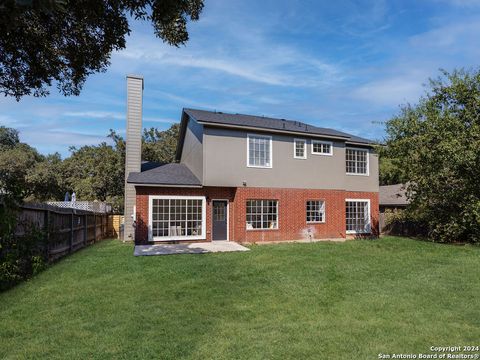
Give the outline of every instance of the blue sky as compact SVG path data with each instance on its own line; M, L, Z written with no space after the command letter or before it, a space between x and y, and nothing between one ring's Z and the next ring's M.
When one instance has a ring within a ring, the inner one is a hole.
M68 147L95 144L108 140L106 136L110 128L125 134L125 75L129 73L142 74L145 78L144 107L144 126L164 129L179 120L182 108L187 107L288 118L326 127L330 127L373 139L381 139L384 135L382 122L398 112L399 104L416 101L424 92L423 84L439 74L438 69L469 68L480 65L480 0L314 1L310 0L205 0L205 8L200 20L189 24L190 40L185 47L171 48L155 37L149 23L135 22L125 50L113 54L111 64L106 73L93 75L87 81L81 95L77 97L63 97L53 88L49 98L25 98L18 102L9 98L0 98L0 124L18 128L22 140L34 146L43 153L60 152L64 157L69 155Z

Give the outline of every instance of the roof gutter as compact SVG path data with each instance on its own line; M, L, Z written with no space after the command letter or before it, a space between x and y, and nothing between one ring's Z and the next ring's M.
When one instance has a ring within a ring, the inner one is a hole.
M376 145L375 143L365 143L350 141L348 141L347 139L346 144L350 145L361 146L367 146L372 147Z
M144 183L130 182L128 183L135 186L154 187L166 187L185 188L201 188L204 186L202 185L188 185L168 184L162 184L148 183Z

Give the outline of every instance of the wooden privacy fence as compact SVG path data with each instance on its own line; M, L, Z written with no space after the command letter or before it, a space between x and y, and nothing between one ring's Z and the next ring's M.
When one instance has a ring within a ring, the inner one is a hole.
M113 228L109 226L109 217L114 216L110 214L100 213L68 208L61 208L53 206L41 204L26 204L21 207L18 217L18 223L15 234L19 237L25 236L30 231L36 231L41 230L45 238L46 254L51 262L73 252L107 237L114 237Z

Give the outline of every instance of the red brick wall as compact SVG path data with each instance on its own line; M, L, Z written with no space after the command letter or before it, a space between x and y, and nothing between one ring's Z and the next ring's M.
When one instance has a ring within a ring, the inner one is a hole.
M199 189L176 188L137 187L137 220L136 239L137 243L146 243L148 239L148 195L180 195L205 196L209 199L229 199L229 239L241 242L251 242L297 240L304 238L304 231L309 228L313 231L313 237L318 239L327 238L342 238L346 237L345 228L345 198L370 199L372 223L372 232L378 235L378 193L372 192L349 192L341 190L280 189L274 188L234 188L206 187ZM246 203L247 199L267 199L278 200L278 229L258 230L246 230ZM326 222L319 224L306 224L306 200L325 200L325 206ZM211 218L212 208L212 202L207 200L206 229L206 240L211 242L212 228Z
M345 212L345 198L353 198L370 199L371 204L372 228L376 234L378 230L378 193L362 192L348 192L341 190L280 189L271 188L238 188L235 201L235 210L236 214L234 227L235 231L233 238L237 241L252 242L294 240L305 238L305 229L311 228L314 238L318 239L327 238L342 238L346 237ZM278 229L258 230L246 230L246 203L247 199L271 199L278 200ZM306 224L306 204L307 200L325 200L326 223L312 224Z
M207 187L201 188L187 188L173 187L169 188L159 187L136 187L136 212L137 226L135 235L136 243L144 244L148 242L148 219L149 195L166 195L189 196L205 196L209 199L225 199L229 200L229 224L233 224L233 218L232 203L235 197L236 188ZM212 218L212 202L207 200L206 209L206 240L211 242ZM229 239L233 240L232 227L230 225L229 234Z

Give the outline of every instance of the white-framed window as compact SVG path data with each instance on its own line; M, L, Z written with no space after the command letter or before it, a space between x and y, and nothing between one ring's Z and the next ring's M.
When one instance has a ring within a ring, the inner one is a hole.
M309 223L324 223L325 221L325 202L322 200L308 200L306 203L306 222Z
M153 241L159 241L205 239L206 229L205 230L206 202L205 197L201 196L149 196L149 238Z
M328 141L326 141L312 140L311 149L312 154L319 155L323 155L332 156L333 154L333 143Z
M307 145L307 141L304 139L294 139L294 158L299 159L306 159L307 157L307 148L306 150Z
M247 200L246 207L246 230L263 229L278 229L278 200Z
M272 136L261 135L247 134L247 167L272 168Z
M346 148L346 173L349 175L360 175L369 176L369 161L368 150L364 149L352 148Z
M370 207L370 199L346 199L346 234L371 233Z

